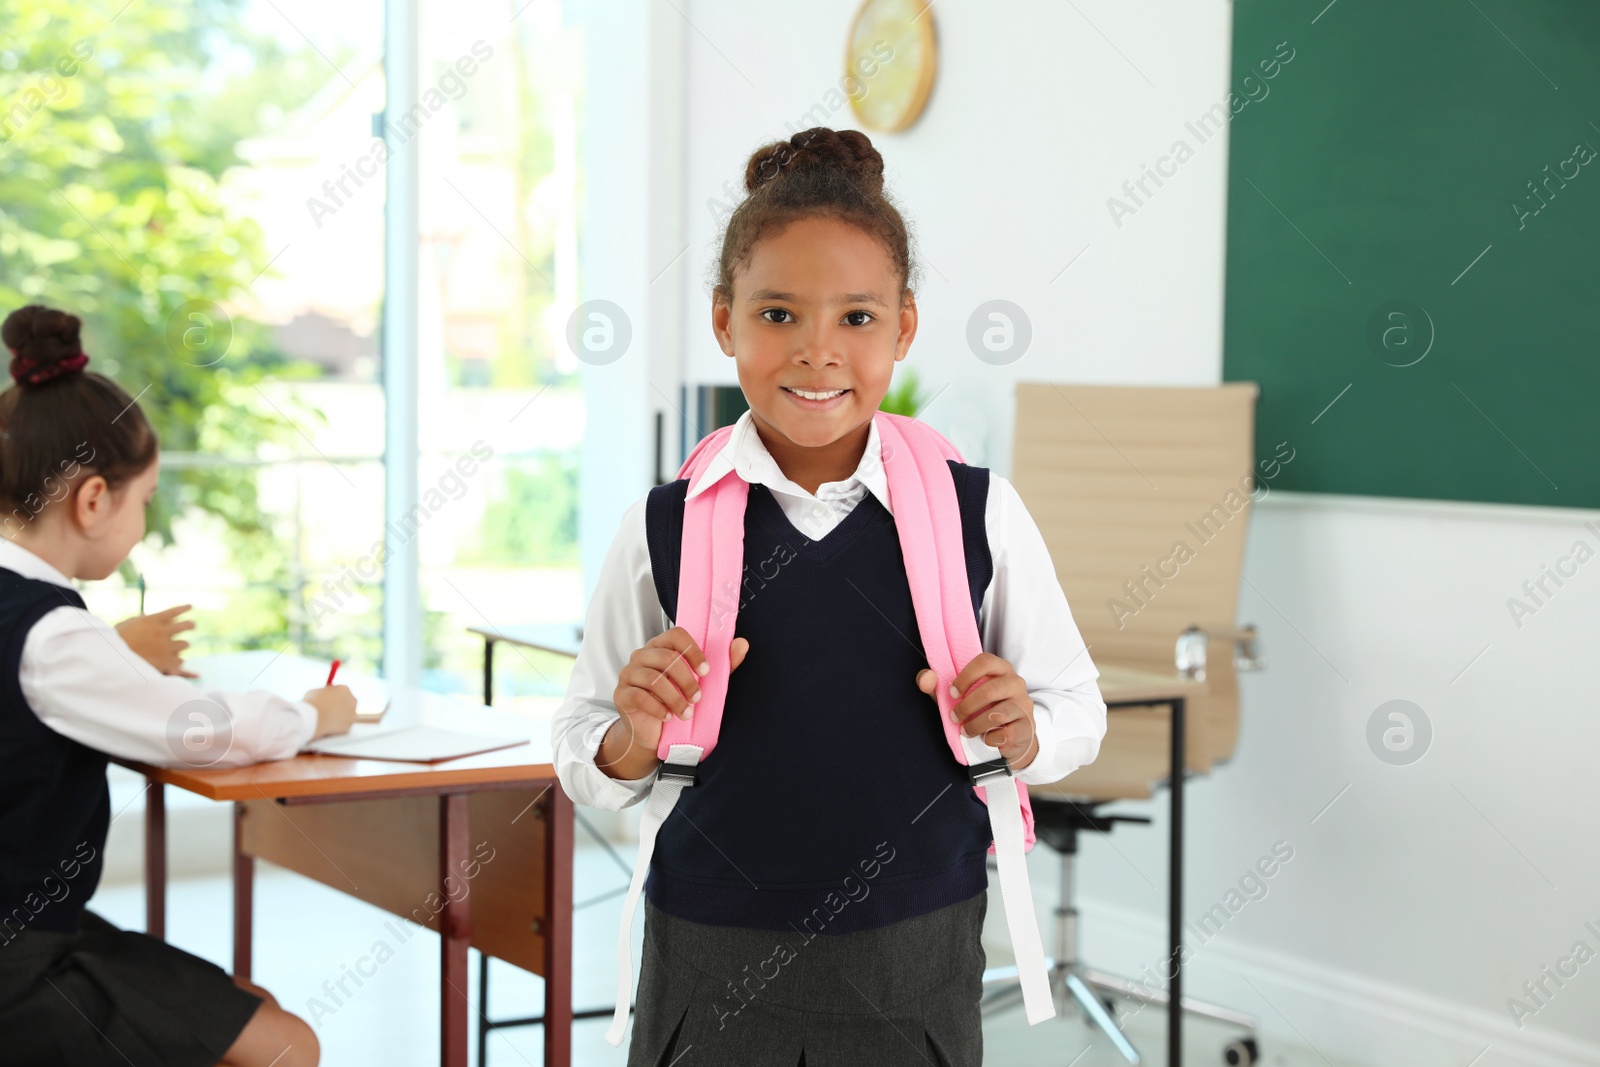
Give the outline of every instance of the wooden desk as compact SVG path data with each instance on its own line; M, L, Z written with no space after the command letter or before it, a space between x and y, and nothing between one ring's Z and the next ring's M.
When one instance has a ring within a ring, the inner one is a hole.
M1168 986L1167 1064L1182 1064L1181 1011L1182 914L1184 835L1185 721L1187 700L1204 690L1204 683L1175 673L1167 674L1110 665L1099 665L1098 685L1108 709L1141 709L1124 711L1116 717L1135 728L1127 736L1130 742L1105 752L1084 771L1093 772L1082 780L1078 771L1060 783L1044 786L1030 786L1030 792L1057 798L1072 796L1074 788L1085 789L1085 779L1155 783L1164 763L1169 785L1169 966L1172 973ZM1167 747L1163 758L1157 743L1162 717L1167 718ZM1164 706L1170 710L1166 717L1150 709ZM1108 795L1097 787L1092 794L1098 798ZM1129 795L1149 796L1148 791Z
M581 643L581 623L536 623L505 626L468 626L468 631L484 638L483 681L483 704L490 707L494 699L494 646L499 642L576 659ZM493 1030L544 1024L549 1015L490 1019L485 1009L478 1017L478 1067L486 1067L488 1034ZM614 1009L601 1008L572 1011L569 1004L568 1019L609 1018ZM488 956L481 956L479 970L480 995L486 1001L490 978ZM610 848L582 816L574 816L603 847Z
M424 725L495 736L528 738L528 744L434 764L390 762L313 755L233 769L164 768L117 760L150 780L146 801L147 931L164 937L166 867L164 789L167 784L233 805L234 974L248 978L251 971L253 872L257 857L286 867L441 934L441 1064L466 1067L468 1046L468 948L475 947L545 978L544 1063L566 1067L571 1063L571 1004L573 809L554 774L547 723L416 690L395 692L383 725Z

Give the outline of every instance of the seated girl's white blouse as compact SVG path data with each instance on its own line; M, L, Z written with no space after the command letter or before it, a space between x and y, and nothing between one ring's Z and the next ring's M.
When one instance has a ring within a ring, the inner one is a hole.
M29 632L22 650L19 679L23 696L43 723L58 733L111 756L157 765L174 766L201 763L205 766L228 767L294 756L316 731L317 715L313 706L260 690L243 693L207 690L182 677L163 675L131 648L114 627L84 609L64 603L39 619ZM0 540L0 568L71 589L71 582L53 566L15 542ZM186 758L185 736L198 725L211 731L221 725L223 740L200 758Z

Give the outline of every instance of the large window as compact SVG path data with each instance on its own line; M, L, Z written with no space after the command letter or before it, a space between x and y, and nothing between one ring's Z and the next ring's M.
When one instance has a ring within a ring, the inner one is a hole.
M0 291L3 310L38 301L80 313L94 366L139 396L162 436L164 473L150 537L118 576L85 590L92 609L116 619L146 609L194 603L193 655L258 646L340 658L371 672L382 664L385 547L414 542L420 557L424 686L477 693L482 644L465 627L575 618L582 602L576 545L576 456L583 423L580 390L560 337L576 297L579 80L558 0L423 2L416 97L386 101L383 0L143 0L124 6L0 0ZM384 347L386 146L414 146L422 168L417 214L417 508L386 524ZM500 663L503 695L554 696L566 680L561 662L509 655Z
M555 0L426 0L421 4L421 89L445 100L421 126L419 317L421 487L427 519L419 535L426 686L447 691L478 693L483 642L466 628L575 619L582 607L577 548L577 454L583 428L581 393L563 334L577 291L578 131L580 52ZM503 654L497 662L498 702L558 695L565 683L564 667L534 653Z

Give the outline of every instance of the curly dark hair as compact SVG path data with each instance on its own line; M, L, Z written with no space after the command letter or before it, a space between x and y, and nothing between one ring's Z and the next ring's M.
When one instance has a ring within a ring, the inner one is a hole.
M731 303L734 276L747 265L753 248L760 239L801 218L831 217L855 226L879 241L888 253L899 279L901 298L916 280L908 225L884 188L884 164L882 156L861 131L816 127L758 148L749 158L745 172L746 197L730 215L724 230L712 296Z
M7 514L0 518L0 535L13 537L19 525L26 526L47 504L68 494L81 469L100 475L115 490L148 467L158 452L158 438L140 407L118 384L100 374L83 371L89 360L80 343L81 320L75 315L38 304L12 311L0 326L0 337L11 352L10 370L16 384L0 393L0 505Z

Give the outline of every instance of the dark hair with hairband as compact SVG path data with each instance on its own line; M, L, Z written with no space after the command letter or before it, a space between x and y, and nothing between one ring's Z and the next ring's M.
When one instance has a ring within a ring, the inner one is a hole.
M80 342L81 320L73 314L40 305L28 305L9 314L0 328L0 338L11 352L10 372L16 384L0 393L0 504L7 514L0 516L0 532L9 537L40 513L48 502L60 499L80 478L80 470L100 475L114 490L147 468L158 452L158 438L141 409L120 385L97 373L84 371L90 359Z

